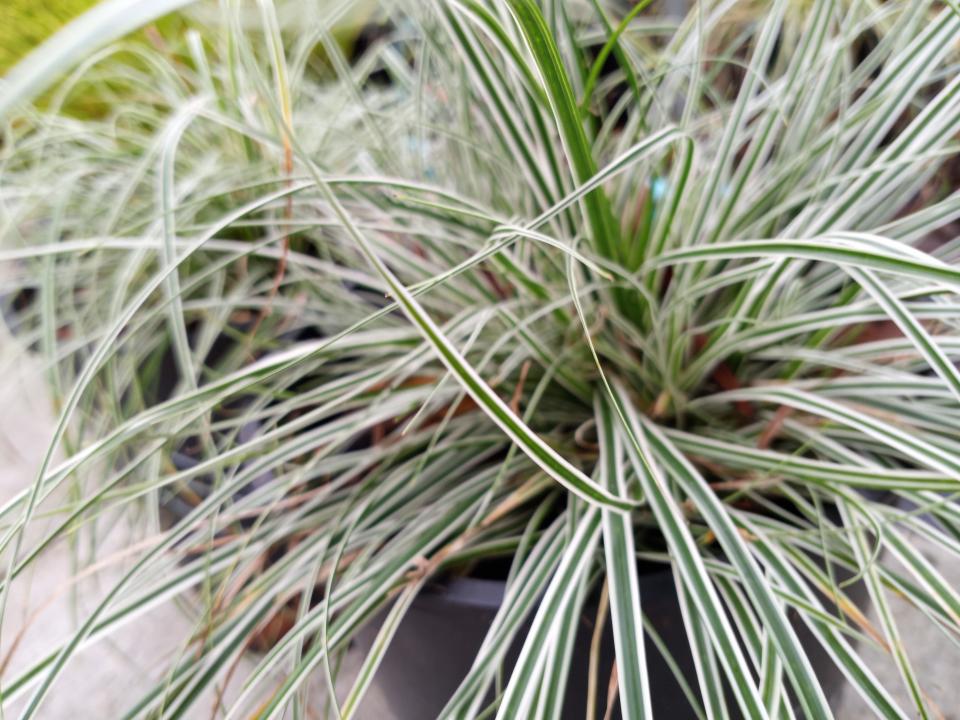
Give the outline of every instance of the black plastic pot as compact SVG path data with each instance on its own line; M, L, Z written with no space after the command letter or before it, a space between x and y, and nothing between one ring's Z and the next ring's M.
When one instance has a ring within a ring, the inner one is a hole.
M467 673L502 600L506 583L502 581L459 577L421 593L402 622L374 680L398 720L427 720L437 716ZM643 610L665 644L690 687L698 694L698 685L671 570L666 565L648 565L642 568L640 580ZM654 717L685 720L697 717L668 665L647 634L646 651ZM580 720L585 717L590 649L597 609L596 600L586 603L576 641L568 679L563 718ZM827 697L836 696L842 682L842 676L793 610L790 616ZM597 717L605 717L607 684L615 655L609 619L601 641ZM380 622L376 620L358 634L357 644L366 648L371 645ZM526 631L522 631L508 656L505 668L510 669L515 662ZM846 589L853 600L859 603L865 599L865 588L860 584ZM734 700L727 698L732 717L739 717ZM618 706L610 717L621 718Z
M187 501L181 492L176 489L162 496L163 508L174 522L181 520L194 510L194 505ZM179 471L191 469L199 463L198 459L185 450L190 442L185 442L171 452L171 460L175 468ZM190 479L187 484L192 496L204 500L212 493L214 480L211 476L202 475ZM273 471L266 471L253 479L238 491L236 498L244 496L264 486L274 479ZM236 442L240 444L253 440L260 428L259 422L249 422L241 427L237 433ZM242 521L244 525L254 524L253 518ZM246 463L241 463L240 468L245 467Z

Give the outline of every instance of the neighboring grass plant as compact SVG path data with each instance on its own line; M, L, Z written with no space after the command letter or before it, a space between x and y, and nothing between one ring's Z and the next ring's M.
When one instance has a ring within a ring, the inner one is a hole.
M48 658L1 684L5 699L27 698L23 718L43 717L44 698L80 649L168 598L198 603L196 632L129 711L129 717L198 717L204 691L229 681L242 688L227 717L300 717L311 685L331 684L350 638L378 609L391 608L380 638L386 641L423 586L489 558L510 559L509 591L484 646L442 717L557 717L583 600L607 585L617 660L616 697L625 718L650 717L643 635L644 584L637 557L673 567L699 672L694 704L704 717L725 717L723 685L745 718L832 716L789 614L799 616L873 713L885 718L936 717L938 710L910 660L889 605L894 595L920 609L953 652L960 628L960 595L922 553L916 537L960 558L960 346L956 222L960 193L938 180L955 164L960 117L956 8L927 1L868 3L815 0L800 14L785 0L757 4L749 17L732 1L702 2L678 25L652 19L642 3L463 0L383 2L391 24L350 57L334 41L334 25L353 3L321 3L283 33L271 0L222 4L216 31L199 28L165 50L142 46L137 64L84 52L96 32L57 55L56 40L17 75L17 99L41 93L51 69L83 63L52 95L104 90L107 115L83 121L22 105L5 120L0 198L6 313L22 344L44 359L60 420L34 485L1 507L6 593L53 544L94 537L99 518L129 518L130 544L152 538L124 568L124 576ZM899 671L907 702L881 684L857 652L856 641L885 649ZM339 693L336 717L354 716L386 643L370 653L356 683ZM483 703L525 617L533 618L516 666L489 709ZM873 625L850 599L840 570L863 580L880 619ZM247 676L231 677L237 658L253 646L264 650ZM175 467L170 457L188 445L197 462ZM189 509L170 521L160 511L184 499Z
M95 4L95 0L59 0L43 3L38 3L27 0L6 0L0 8L0 73L5 72L31 50L59 29L67 22L87 10Z

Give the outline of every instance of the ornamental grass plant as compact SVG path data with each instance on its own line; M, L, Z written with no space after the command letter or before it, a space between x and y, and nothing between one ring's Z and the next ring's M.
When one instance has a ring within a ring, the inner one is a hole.
M162 658L127 717L207 717L202 693L232 683L237 692L224 717L304 717L310 688L338 686L328 717L355 717L396 629L421 592L497 559L506 563L507 592L486 640L440 717L559 718L577 626L589 597L607 597L617 661L594 682L627 719L651 716L641 561L671 568L697 673L687 687L691 709L701 717L828 718L834 713L797 632L801 625L878 718L939 717L901 636L890 603L906 601L928 617L948 652L957 652L960 596L923 552L926 546L960 557L960 272L957 261L960 8L955 3L855 0L701 2L684 18L664 18L649 1L385 0L366 12L359 37L345 44L339 24L356 3L199 2L191 30L156 43L102 43L188 3L111 0L71 25L12 70L0 88L0 227L4 317L21 350L42 358L59 418L33 484L0 506L4 577L0 604L46 552L75 547L79 574L96 563L97 522L112 517L134 550L101 603L81 616L53 654L0 683L5 701L22 703L22 718L44 718L44 699L79 653L166 600L185 601L196 626L177 658ZM354 682L336 683L341 655L372 616L382 624ZM867 644L881 648L897 667L900 687L884 686L858 652ZM108 110L88 119L62 111L77 97ZM872 621L850 591L860 585L877 613ZM250 674L230 673L243 653L255 657ZM512 669L502 665L514 645L522 648Z

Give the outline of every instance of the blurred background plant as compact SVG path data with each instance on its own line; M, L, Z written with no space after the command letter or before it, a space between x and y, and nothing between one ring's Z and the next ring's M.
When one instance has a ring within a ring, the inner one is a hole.
M94 5L97 0L53 0L49 2L32 2L28 0L6 0L0 7L0 75L66 23Z

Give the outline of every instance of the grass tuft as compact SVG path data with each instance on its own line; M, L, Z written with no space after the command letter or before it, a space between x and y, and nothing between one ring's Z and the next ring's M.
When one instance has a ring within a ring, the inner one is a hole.
M960 106L957 47L960 13L934 2L846 2L699 3L685 18L658 15L660 3L475 0L298 3L200 2L181 20L190 30L132 44L120 36L187 3L110 0L54 37L8 75L0 159L0 302L19 349L42 358L59 418L34 484L0 506L0 545L6 571L0 606L52 547L71 544L78 582L96 561L104 521L132 548L103 600L81 616L50 655L3 677L2 696L34 718L79 651L169 599L191 599L196 626L176 658L163 658L128 717L193 717L212 695L227 717L300 717L320 683L339 688L337 717L354 717L406 612L437 583L507 557L508 593L471 668L439 717L558 717L577 628L590 598L607 597L618 672L610 694L626 718L658 713L644 613L649 597L638 556L673 572L697 677L680 678L694 713L830 718L830 699L815 673L810 643L819 645L874 714L890 719L939 713L889 608L891 594L917 607L952 642L960 629L960 595L924 555L917 534L954 558L960 554L960 373L957 158ZM386 618L353 684L339 676L339 659L359 630L377 613ZM858 652L857 640L886 649L902 683L886 688ZM602 718L609 670L593 659L590 684ZM872 626L848 579L861 579L881 620ZM238 659L254 649L253 670L235 677ZM79 97L99 110L83 117L68 111ZM522 647L514 670L500 673L513 643Z

